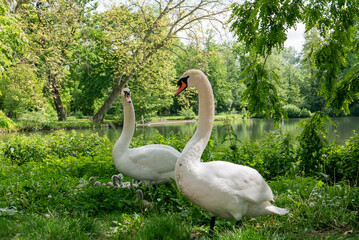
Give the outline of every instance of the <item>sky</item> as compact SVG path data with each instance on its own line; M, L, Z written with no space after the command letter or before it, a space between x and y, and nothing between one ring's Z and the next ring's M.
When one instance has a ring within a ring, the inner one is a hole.
M287 39L284 45L286 47L287 47L291 46L295 48L297 52L300 52L304 43L305 39L304 38L304 34L305 28L304 24L301 23L297 25L297 29L290 29L288 32Z

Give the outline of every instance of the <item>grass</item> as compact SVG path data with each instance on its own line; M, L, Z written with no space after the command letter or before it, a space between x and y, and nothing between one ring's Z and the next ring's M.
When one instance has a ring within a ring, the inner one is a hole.
M214 236L208 234L209 214L193 205L179 193L174 184L163 185L155 189L142 187L146 199L154 205L152 210L144 209L135 199L135 189L116 189L104 187L96 188L90 184L80 189L75 187L90 176L104 183L110 179L111 174L116 172L112 164L110 155L106 154L95 158L85 157L65 159L62 163L56 160L47 160L40 163L32 162L19 166L13 166L5 162L2 163L0 179L0 239L7 239L187 239L191 236L196 239L357 239L358 230L359 190L342 182L331 186L312 178L283 178L269 182L276 198L275 206L289 208L290 214L283 216L266 216L255 218L244 218L242 229L235 228L235 221L217 220ZM98 160L104 167L96 169Z
M116 189L105 186L113 174L117 174L111 155L111 146L105 138L76 136L73 132L67 137L61 133L56 133L44 142L33 138L19 138L10 145L12 155L4 154L9 147L0 146L0 239L191 239L304 239L358 239L359 231L359 188L343 181L330 184L315 178L295 175L279 176L268 182L275 197L275 206L289 209L289 214L282 216L266 216L255 218L244 218L242 228L237 228L234 221L217 219L213 236L209 234L209 214L187 200L178 190L175 183L147 188L143 186L144 198L152 203L153 209L145 208L137 199L135 193L136 189ZM160 138L163 142L180 149L189 140L173 136L167 140ZM89 180L90 176L102 183L102 187L95 187ZM137 137L131 144L146 144ZM85 181L89 183L81 188L77 186ZM60 153L58 148L52 149L53 145L61 147ZM125 176L125 181L132 180ZM22 147L16 148L18 142ZM6 156L13 156L9 160ZM92 143L91 148L86 146Z

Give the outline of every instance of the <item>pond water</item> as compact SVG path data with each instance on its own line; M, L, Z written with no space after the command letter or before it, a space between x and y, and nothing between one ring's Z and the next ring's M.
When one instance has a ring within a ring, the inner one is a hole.
M232 121L232 127L241 141L249 139L255 140L261 137L264 133L274 129L272 120L260 119L248 119L244 120L236 120ZM139 126L136 127L135 136L143 134L144 139L150 139L159 133L167 137L172 132L192 136L197 126L197 122L181 122L177 123L157 125ZM336 128L330 124L327 128L330 136L328 139L330 141L335 140L342 145L348 138L352 136L353 131L359 132L359 117L343 117L341 118L333 118L336 124ZM75 131L81 134L87 135L93 133L97 133L101 136L107 136L113 144L119 137L122 131L122 128L104 128L100 129L79 129ZM289 132L293 135L300 133L301 129L297 126L301 119L290 119L280 124L280 129L285 132ZM223 122L217 120L214 124L212 136L218 138L222 138L225 133L225 129L223 127ZM8 140L17 134L22 134L27 135L36 134L45 135L50 133L50 131L45 131L41 132L23 133L0 134L0 140L4 141Z

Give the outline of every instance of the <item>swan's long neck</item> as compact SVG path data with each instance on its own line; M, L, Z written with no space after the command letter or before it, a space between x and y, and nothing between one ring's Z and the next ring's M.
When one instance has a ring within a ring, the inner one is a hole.
M132 102L128 103L125 99L122 99L123 103L124 119L123 129L120 137L115 144L113 150L113 154L119 153L128 150L129 146L130 143L134 133L135 127L135 115L133 106Z
M204 76L202 77L206 79L200 83L197 87L199 102L199 108L198 123L197 128L195 133L186 146L182 152L180 159L181 163L192 162L199 162L202 154L210 138L213 125L214 117L214 98L212 88L207 78Z

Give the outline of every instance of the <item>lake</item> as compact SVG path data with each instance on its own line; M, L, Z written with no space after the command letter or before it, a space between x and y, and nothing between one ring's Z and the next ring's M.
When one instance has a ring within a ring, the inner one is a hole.
M247 119L243 120L236 120L232 121L232 127L241 141L249 139L255 140L261 137L264 133L274 129L272 120L260 119ZM197 122L179 122L169 124L140 126L136 127L135 136L143 134L144 139L150 139L157 134L161 134L167 136L172 132L192 136L197 126ZM327 127L330 136L327 140L335 140L342 145L348 138L352 136L353 131L359 132L359 117L343 117L341 118L333 118L337 126L336 128L331 125ZM78 129L77 132L86 135L93 133L97 133L101 136L107 136L113 144L120 136L122 129L120 128L101 128L96 129ZM300 133L302 129L298 128L298 124L301 119L290 119L280 124L280 129L285 132L289 132L293 135ZM221 121L215 121L212 135L213 135L217 138L221 138L225 134L225 130ZM50 131L46 131L42 132L18 133L4 134L0 135L0 140L6 141L18 134L28 135L35 134L45 135L50 133Z

